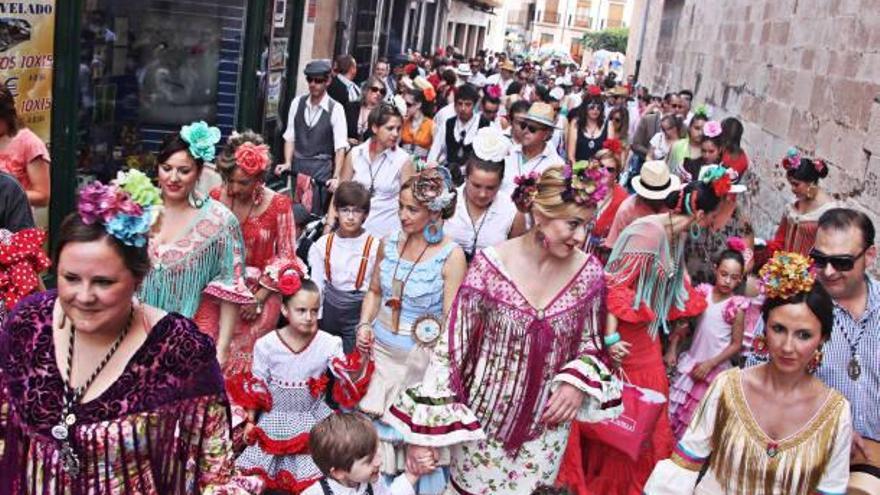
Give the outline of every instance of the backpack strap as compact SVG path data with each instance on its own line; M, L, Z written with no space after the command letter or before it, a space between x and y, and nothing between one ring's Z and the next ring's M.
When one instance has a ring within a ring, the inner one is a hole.
M325 248L324 270L327 283L333 284L332 283L331 269L330 260L332 246L335 235L332 231L328 236Z
M355 290L360 291L362 285L365 279L370 252L372 243L374 242L374 236L368 235L364 248L361 259L358 272L355 283Z
M327 481L326 477L323 477L319 479L319 484L321 487L323 491L324 495L333 495L333 493Z

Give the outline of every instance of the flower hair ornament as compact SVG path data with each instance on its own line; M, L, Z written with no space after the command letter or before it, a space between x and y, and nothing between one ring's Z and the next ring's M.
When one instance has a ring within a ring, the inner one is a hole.
M189 145L189 152L195 157L204 161L210 162L214 160L215 156L215 147L221 139L221 132L217 127L209 126L205 121L198 121L189 125L185 125L181 128L180 133L181 138Z
M510 139L498 128L494 126L487 126L478 130L472 144L474 153L477 158L489 162L503 162L508 154L512 146Z
M485 95L493 99L500 99L502 96L502 90L501 86L497 85L491 85L484 88Z
M587 89L588 96L595 97L601 96L602 92L601 88L597 85L590 85Z
M796 170L800 167L801 163L802 156L796 148L792 147L787 150L785 157L782 160L781 164L784 169L788 171Z
M736 236L732 236L727 239L726 244L727 248L734 251L738 252L742 254L747 249L747 245L745 241L740 237Z
M245 142L237 147L234 154L236 165L246 174L250 176L254 176L264 173L270 163L269 152L269 147L264 144L257 144L250 142Z
M811 270L811 259L800 254L791 252L778 252L759 270L761 290L766 297L774 299L787 299L799 293L810 291L815 283L815 277Z
M711 186L716 196L720 198L731 192L733 184L738 180L738 175L735 170L727 168L721 165L709 165L701 168L699 173L698 180L703 183Z
M436 90L432 84L423 76L419 76L414 79L414 86L422 92L425 101L430 102L434 102L436 98Z
M529 212L536 196L538 192L538 182L540 178L540 174L534 171L527 174L521 175L514 178L515 188L511 196L512 200L519 211L525 213Z
M107 186L97 181L85 186L80 192L77 208L79 216L85 224L103 223L106 232L128 246L143 247L147 241L147 233L158 218L162 203L160 191L145 174L137 170L130 170L126 172L119 172L116 179Z
M701 117L707 120L711 118L711 111L709 107L705 104L699 104L694 110L693 117Z
M610 151L616 155L619 155L623 150L623 146L622 142L618 139L614 138L607 138L603 143L602 147Z
M297 293L302 286L303 273L295 265L291 265L280 270L277 279L277 287L279 292L285 297L289 297Z
M712 120L705 123L702 131L704 136L710 138L714 138L720 136L722 132L722 128L720 123L716 121Z
M597 160L577 161L572 165L567 164L562 168L566 186L561 195L562 201L573 202L579 205L594 207L604 199L608 192L608 173Z
M450 172L445 167L434 167L425 169L416 175L412 187L412 193L414 198L420 203L424 204L431 212L441 212L449 206L455 198L455 193L451 189L453 183Z

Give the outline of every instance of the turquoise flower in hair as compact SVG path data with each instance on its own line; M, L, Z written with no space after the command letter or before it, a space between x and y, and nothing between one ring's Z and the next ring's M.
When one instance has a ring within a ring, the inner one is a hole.
M134 215L130 215L119 213L108 221L105 225L106 231L111 235L128 246L143 247L147 241L146 235L150 228L151 214Z
M195 157L207 161L213 161L215 157L215 147L221 138L221 131L216 127L210 126L202 120L182 127L180 132L181 138L189 144L189 151Z

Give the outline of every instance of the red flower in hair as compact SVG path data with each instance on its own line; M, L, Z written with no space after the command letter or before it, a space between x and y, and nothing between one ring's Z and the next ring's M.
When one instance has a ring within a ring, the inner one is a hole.
M730 191L732 184L731 177L727 174L718 179L712 182L712 187L714 192L716 196L720 198L726 195Z
M824 161L819 159L817 159L813 161L814 168L817 172L821 174L826 167L826 165Z
M411 76L417 71L417 67L414 63L410 63L406 65L405 64L404 71L405 73Z
M599 86L595 85L590 85L588 88L588 95L591 96L601 96L602 92L601 88Z
M290 268L283 272L279 277L277 286L282 295L286 296L290 296L296 293L302 287L301 277L300 273L295 268Z
M436 98L436 92L434 87L430 86L423 89L423 93L424 99L428 102L433 102Z
M234 154L236 163L240 169L248 175L253 176L261 173L265 171L269 163L268 148L265 144L258 145L251 142L245 142L236 149Z
M610 138L605 140L603 144L603 148L608 150L615 154L619 154L623 151L623 146L621 141L615 138Z
M488 97L495 99L500 99L502 95L502 91L500 86L496 85L492 85L485 88L485 92Z

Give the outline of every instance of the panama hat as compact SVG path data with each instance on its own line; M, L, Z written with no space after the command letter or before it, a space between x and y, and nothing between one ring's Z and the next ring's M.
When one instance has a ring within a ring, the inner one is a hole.
M546 103L540 102L534 102L529 108L528 112L523 118L525 120L533 122L555 129L557 128L556 121L556 113L552 106Z
M670 193L679 189L681 185L679 177L670 173L670 171L666 163L662 160L646 161L641 168L640 175L634 177L632 183L632 187L640 197L651 200L664 200Z
M467 77L471 77L473 74L471 70L470 65L465 63L462 63L457 66L456 72L458 76Z

